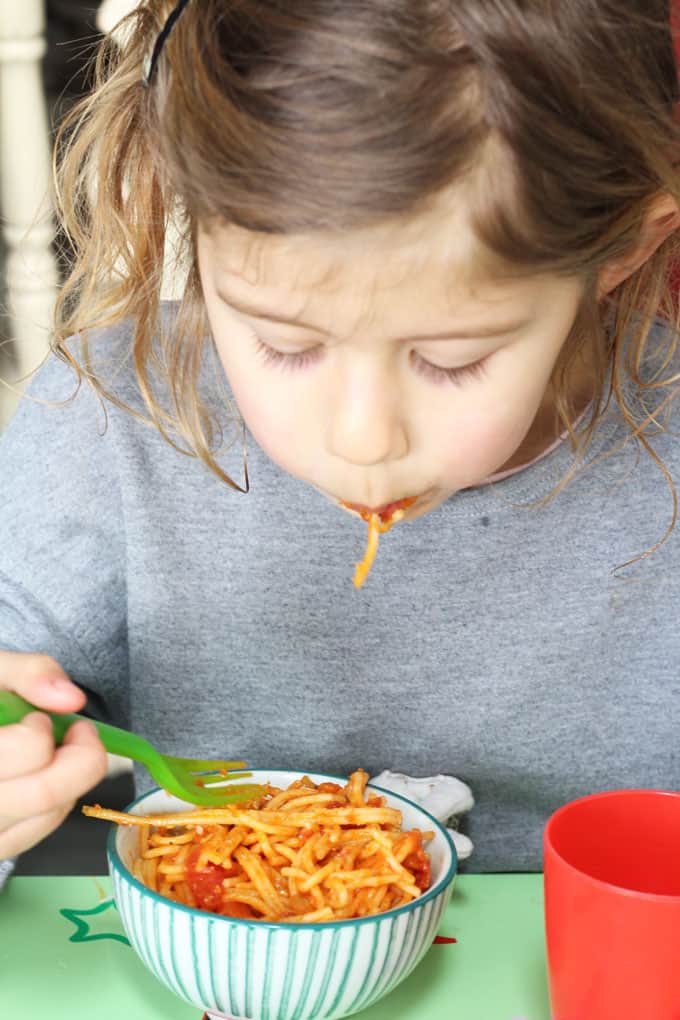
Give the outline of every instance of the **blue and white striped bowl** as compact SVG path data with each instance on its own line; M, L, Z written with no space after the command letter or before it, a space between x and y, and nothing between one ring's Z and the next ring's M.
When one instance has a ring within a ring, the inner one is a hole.
M353 1014L375 1003L409 975L430 947L450 896L457 863L456 852L448 833L434 818L411 801L377 787L369 786L402 812L404 829L434 830L435 836L429 847L433 877L430 889L410 904L385 913L352 920L313 924L285 924L227 918L177 904L157 895L134 878L129 869L138 852L137 831L129 827L115 827L108 839L108 858L116 903L130 942L148 969L177 995L215 1018L247 1018L251 1020L333 1020ZM154 790L135 801L128 810L141 814L183 810L188 805L161 790ZM301 772L254 771L252 782L285 787L301 776ZM338 777L308 773L315 782L332 781Z

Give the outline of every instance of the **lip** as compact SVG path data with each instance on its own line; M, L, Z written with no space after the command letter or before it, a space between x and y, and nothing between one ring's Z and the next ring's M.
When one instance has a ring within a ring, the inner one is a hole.
M423 495L404 497L381 505L376 507L370 507L364 504L354 503L342 500L340 500L341 505L350 511L357 514L366 520L375 515L384 521L398 510L408 511L422 501Z

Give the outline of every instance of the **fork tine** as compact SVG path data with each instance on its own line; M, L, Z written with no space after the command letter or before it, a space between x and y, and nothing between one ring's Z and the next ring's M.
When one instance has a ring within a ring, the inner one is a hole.
M210 787L187 785L183 797L198 805L209 807L219 807L223 805L248 801L262 796L265 791L260 786L243 784L236 786Z
M228 780L238 780L251 776L253 772L238 772L230 774L228 777L220 773L201 773L197 774L201 778L200 786L214 786L220 783L224 783ZM196 775L192 774L192 778L196 778Z
M199 759L170 756L166 754L165 758L175 764L182 768L186 768L189 772L202 771L230 771L236 769L247 769L247 764L243 761L234 761Z

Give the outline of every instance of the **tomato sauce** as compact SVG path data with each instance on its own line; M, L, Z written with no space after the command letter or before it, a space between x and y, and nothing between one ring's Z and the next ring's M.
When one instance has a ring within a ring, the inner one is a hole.
M388 522L397 510L406 510L416 502L418 497L408 497L400 500L394 501L375 510L360 504L354 504L343 501L343 505L359 514L364 520L368 522L373 514L377 513L377 515L383 524Z
M221 915L235 918L246 919L257 919L258 915L254 913L248 905L237 901L229 900L225 900L219 912Z
M422 845L422 837L418 833L418 846L403 860L403 865L414 874L414 884L423 892L429 888L431 880L431 873L430 860Z
M203 868L197 870L196 866L200 852L200 847L195 847L187 857L187 882L196 901L197 907L211 912L224 913L224 889L222 883L225 878L233 877L240 873L240 866L235 864L229 869L208 861ZM241 908L242 904L232 904L234 908ZM243 916L233 913L229 916Z

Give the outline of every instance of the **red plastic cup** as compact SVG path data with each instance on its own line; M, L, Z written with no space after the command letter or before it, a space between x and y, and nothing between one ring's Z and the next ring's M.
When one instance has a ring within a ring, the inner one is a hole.
M545 892L545 917L550 990L553 1020L680 1020L680 793L646 790L623 790L592 795L564 805L549 819L544 836Z

